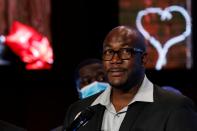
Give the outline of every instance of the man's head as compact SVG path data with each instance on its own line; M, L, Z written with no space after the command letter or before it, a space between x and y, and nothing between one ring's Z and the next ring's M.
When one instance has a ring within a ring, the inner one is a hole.
M102 63L102 61L97 59L87 59L83 61L78 65L78 67L76 69L75 75L75 79L77 87L78 91L79 90L95 81L101 82L105 82L106 80L106 79Z
M120 26L111 30L106 37L103 44L103 61L104 69L106 70L108 82L110 83L112 87L123 90L128 90L137 85L140 84L144 76L145 70L144 65L146 62L146 50L145 41L143 37L137 30L130 27L124 26Z

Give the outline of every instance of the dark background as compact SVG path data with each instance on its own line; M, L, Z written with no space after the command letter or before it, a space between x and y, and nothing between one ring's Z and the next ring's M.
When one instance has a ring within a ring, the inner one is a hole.
M26 71L23 64L17 59L13 65L0 67L0 77L1 81L0 90L0 119L1 119L25 128L29 131L45 131L56 127L62 124L66 111L69 105L78 99L77 97L77 93L74 87L73 74L77 64L82 60L88 58L101 58L102 41L109 30L118 25L118 0L80 0L76 1L52 0L52 16L51 20L52 36L52 45L54 50L55 60L52 71ZM195 77L197 67L196 62L197 58L197 46L195 43L197 42L196 33L196 16L192 12L193 21L193 60L194 58L193 68L189 70L182 69L157 71L153 70L147 70L147 75L151 81L161 86L168 85L176 87L184 94L193 99L196 104L197 102L197 89L195 80L197 80ZM195 8L193 3L193 9Z

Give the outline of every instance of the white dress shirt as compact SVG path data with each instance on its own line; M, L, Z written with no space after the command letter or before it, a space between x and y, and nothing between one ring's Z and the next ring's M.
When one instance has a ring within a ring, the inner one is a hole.
M129 104L123 108L118 112L117 113L113 105L110 100L111 88L112 87L107 88L91 105L94 106L92 105L100 104L106 107L106 109L104 113L101 130L104 131L119 131L119 129L124 118L129 105L135 102L136 101L151 102L155 101L153 99L153 84L148 80L146 76L145 76L141 86L140 87L138 91L134 97Z

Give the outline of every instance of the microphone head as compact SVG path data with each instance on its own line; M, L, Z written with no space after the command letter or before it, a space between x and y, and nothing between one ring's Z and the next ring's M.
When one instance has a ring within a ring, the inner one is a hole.
M81 128L79 127L83 126L88 123L88 122L93 116L95 112L94 112L93 108L89 107L88 106L85 110L80 113L80 114L75 120L79 121L79 125L77 126L80 126L76 128Z
M95 106L90 106L88 107L80 113L78 117L70 124L71 125L67 127L66 130L67 131L73 131L79 129L80 127L85 125L85 123L86 125L88 121L92 118L95 113L95 108L96 110L97 105L93 105Z

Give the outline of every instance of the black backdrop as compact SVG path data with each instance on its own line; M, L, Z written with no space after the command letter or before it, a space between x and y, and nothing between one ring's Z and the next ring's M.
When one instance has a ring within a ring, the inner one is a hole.
M114 27L118 25L118 0L80 0L76 1L52 0L52 16L51 20L52 34L52 45L54 49L55 61L52 71L28 71L24 70L24 65L17 59L13 65L6 67L0 67L0 77L1 81L0 90L0 119L4 120L17 125L28 129L28 131L45 131L60 125L63 121L66 110L70 104L78 99L76 91L74 87L73 78L74 69L81 60L92 57L100 58L101 54L102 42L107 32ZM161 71L147 70L148 77L154 82L159 85L170 85L178 88L186 95L193 99L197 104L197 89L195 81L196 67L196 61L194 61L194 67L190 70L167 70ZM196 16L193 15L193 43L197 42L196 35ZM194 60L197 60L196 56L197 46L193 44Z

